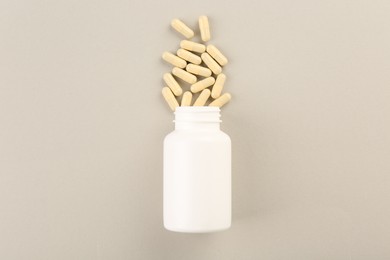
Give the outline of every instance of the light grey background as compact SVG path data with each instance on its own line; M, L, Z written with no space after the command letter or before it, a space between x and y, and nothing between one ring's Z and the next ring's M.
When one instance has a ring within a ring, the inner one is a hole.
M99 1L59 0L55 1L1 0L0 8L0 259L116 259L390 259L390 1L313 1L309 0L289 1ZM170 19L179 17L195 28L198 15L209 14L213 40L231 60L225 71L228 76L226 90L232 93L233 101L223 109L223 129L231 136L233 144L233 224L231 229L220 233L196 235L174 233L164 230L162 222L162 143L164 136L173 129L172 116L160 94L163 83L160 76L171 68L160 60L161 53L166 50L175 51L181 38L169 28Z

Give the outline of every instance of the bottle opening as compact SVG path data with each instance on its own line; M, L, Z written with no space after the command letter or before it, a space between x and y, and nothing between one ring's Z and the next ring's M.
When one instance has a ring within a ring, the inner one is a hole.
M217 123L221 122L220 117L221 117L220 112L220 108L218 107L200 106L184 106L182 107L177 107L174 113L175 114L175 118L174 122L204 122Z

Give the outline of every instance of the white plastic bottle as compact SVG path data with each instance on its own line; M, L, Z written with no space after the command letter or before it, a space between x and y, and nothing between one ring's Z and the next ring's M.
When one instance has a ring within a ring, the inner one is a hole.
M218 231L228 229L231 225L231 142L229 136L220 130L220 109L216 107L189 107L177 107L175 114L175 130L166 136L164 142L164 225L166 229L178 232L201 233Z

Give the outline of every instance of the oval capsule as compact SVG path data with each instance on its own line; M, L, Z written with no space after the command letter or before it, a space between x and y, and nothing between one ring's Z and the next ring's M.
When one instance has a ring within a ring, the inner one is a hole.
M186 82L190 84L192 84L196 83L197 80L196 76L180 68L174 67L172 70L172 74Z
M171 22L171 26L178 32L188 39L192 38L194 35L194 34L193 30L188 27L185 23L178 19L173 19Z
M186 66L186 70L191 73L197 75L205 77L207 77L211 76L212 73L210 69L197 65L193 64L189 64Z
M173 112L174 110L175 112L176 107L180 106L179 105L175 97L169 87L164 87L162 90L162 94L165 100Z
M203 42L209 41L211 37L210 34L210 30L208 18L207 16L200 16L199 19L199 25L201 36L202 41L205 41Z
M214 74L220 74L222 71L222 69L220 65L207 53L203 53L201 56L201 57L203 61Z
M164 52L162 55L163 60L164 60L174 66L181 68L185 68L187 64L187 62L181 58L177 57L177 56L169 52Z
M211 94L212 98L216 99L216 98L220 97L221 93L225 83L226 79L226 75L222 73L218 75L213 86Z
M198 43L191 41L186 40L182 40L180 43L180 47L187 50L199 53L202 53L206 51L206 46L203 44Z
M224 94L209 104L209 106L212 106L221 107L227 103L231 100L231 94L227 93Z
M196 101L195 101L193 106L204 106L210 96L210 92L211 93L209 89L204 89L199 96Z
M192 97L192 93L190 91L186 91L183 95L181 102L181 106L191 106Z
M171 73L165 73L163 76L163 78L168 87L169 87L175 96L180 96L182 93L182 89L178 83L174 78Z
M228 59L222 54L220 50L213 45L208 45L207 48L207 53L209 53L211 57L213 57L221 66L225 66L228 62Z
M215 81L214 77L209 77L207 78L206 78L197 82L191 86L191 91L194 93L196 93L203 90L204 89L214 84L215 82Z
M200 57L192 53L191 52L184 49L179 49L177 52L177 56L178 56L183 59L189 62L197 65L201 64L202 61Z

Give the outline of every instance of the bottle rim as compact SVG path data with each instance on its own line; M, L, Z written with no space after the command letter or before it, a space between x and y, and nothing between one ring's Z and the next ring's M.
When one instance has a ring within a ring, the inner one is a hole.
M219 112L221 111L219 107L209 106L180 106L176 108L175 113L176 115L176 112L191 112L195 113L206 112Z
M186 122L198 122L213 123L217 123L221 122L220 117L221 117L220 112L221 111L219 107L199 106L185 106L181 107L177 107L174 113L175 115L175 119L173 122L177 123Z

